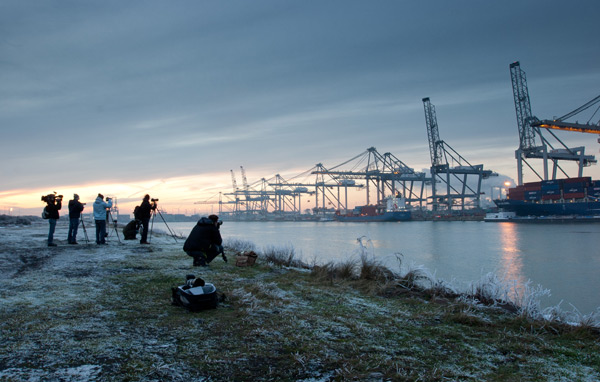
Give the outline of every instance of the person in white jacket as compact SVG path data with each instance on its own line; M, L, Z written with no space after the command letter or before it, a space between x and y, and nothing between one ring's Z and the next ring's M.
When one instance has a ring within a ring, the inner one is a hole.
M93 213L95 221L96 233L96 244L106 244L105 237L106 239L106 229L107 209L112 208L112 199L107 197L107 202L104 201L104 196L99 193L93 205Z

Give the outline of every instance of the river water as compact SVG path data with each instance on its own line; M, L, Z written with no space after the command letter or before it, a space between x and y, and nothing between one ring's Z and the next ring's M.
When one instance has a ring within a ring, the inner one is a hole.
M541 298L542 307L558 305L565 310L576 309L587 315L600 307L600 224L533 224L466 222L433 222L429 221L388 223L292 222L235 222L225 221L221 228L223 239L238 239L253 242L258 250L271 246L293 248L297 257L310 264L358 258L358 238L362 238L375 258L393 270L404 271L410 267L422 266L437 277L459 288L466 288L469 283L479 280L487 273L494 272L500 277L521 286L529 281L532 286L540 285L551 292L551 296ZM168 223L170 230L186 236L196 223ZM154 228L166 231L164 223L155 221Z

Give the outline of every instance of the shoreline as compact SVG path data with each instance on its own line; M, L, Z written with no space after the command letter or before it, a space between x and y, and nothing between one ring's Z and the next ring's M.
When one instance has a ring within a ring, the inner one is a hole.
M287 380L326 381L356 379L363 380L551 380L600 380L600 350L598 330L591 327L575 327L548 321L534 320L498 307L487 307L452 298L390 284L383 288L376 265L372 274L357 278L341 278L342 265L318 270L289 267L266 261L270 254L259 253L257 266L245 268L235 267L235 249L228 248L229 263L218 258L207 268L191 267L192 260L180 249L184 242L158 232L150 246L112 240L105 246L89 245L46 247L47 224L43 222L24 226L2 226L0 230L2 343L0 347L0 380L148 380ZM214 310L192 313L170 304L170 287L183 284L187 273L193 273L216 286L226 299Z

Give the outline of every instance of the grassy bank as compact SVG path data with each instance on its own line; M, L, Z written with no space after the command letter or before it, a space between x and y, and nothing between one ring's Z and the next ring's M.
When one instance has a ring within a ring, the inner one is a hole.
M181 252L180 245L165 243L144 247L125 245L99 249L94 246L60 252L50 252L49 259L88 256L85 262L78 262L70 269L37 266L11 276L16 288L2 288L0 363L0 381L42 380L163 381L289 380L312 381L371 380L481 381L600 380L600 337L597 330L589 326L574 327L553 322L534 320L513 307L505 308L476 305L442 287L424 288L418 285L419 274L395 275L371 260L307 267L296 261L293 252L273 248L260 252L257 265L249 268L234 267L234 252L245 243L235 243L228 253L228 264L218 258L207 268L191 268L191 259ZM171 304L171 287L182 284L188 272L215 284L225 299L216 310L192 313ZM46 286L32 293L24 282L46 282ZM108 256L116 251L123 256Z

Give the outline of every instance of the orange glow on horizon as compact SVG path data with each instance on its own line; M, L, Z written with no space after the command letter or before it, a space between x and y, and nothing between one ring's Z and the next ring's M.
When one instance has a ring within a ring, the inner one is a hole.
M115 198L121 214L132 214L135 206L140 204L145 194L149 194L153 198L159 198L159 207L163 210L170 213L186 213L190 215L196 213L211 212L211 205L195 205L194 202L211 198L221 190L226 190L228 178L227 174L220 176L213 174L165 179L155 179L138 182L124 183L101 183L74 185L55 185L45 188L7 190L0 193L0 214L8 214L11 208L13 213L21 215L38 215L44 205L40 197L55 192L60 195L64 195L63 206L61 210L61 216L65 216L69 199L73 199L73 194L79 194L81 202L87 204L84 213L90 213L91 205L97 197L98 193Z

